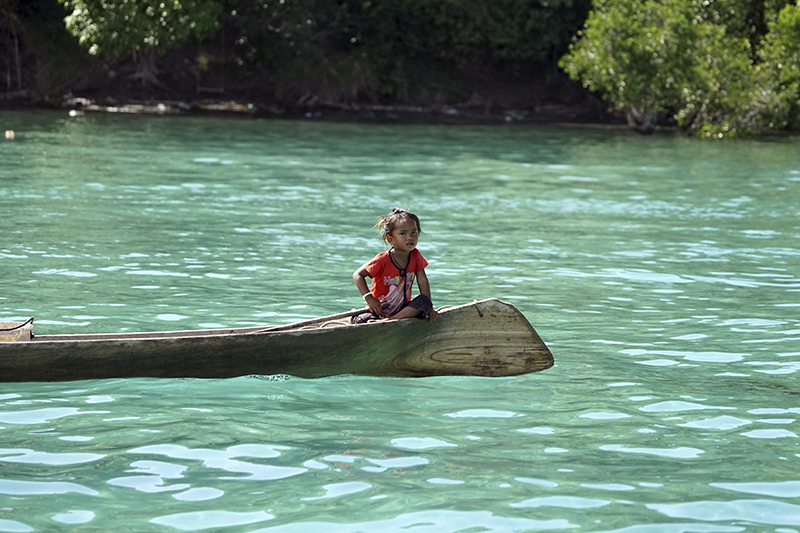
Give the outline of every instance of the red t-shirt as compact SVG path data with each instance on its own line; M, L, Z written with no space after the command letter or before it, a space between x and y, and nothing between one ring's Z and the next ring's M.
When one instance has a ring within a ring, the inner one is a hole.
M411 291L416 273L424 269L429 264L416 248L411 251L406 269L405 280L401 275L401 271L393 262L389 252L383 252L379 254L366 264L366 270L372 280L370 291L379 300L388 304L384 311L388 315L392 315L399 311L406 302L411 300Z

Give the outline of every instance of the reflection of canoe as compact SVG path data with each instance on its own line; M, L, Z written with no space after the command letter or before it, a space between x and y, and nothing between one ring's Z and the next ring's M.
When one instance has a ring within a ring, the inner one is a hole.
M554 365L551 353L525 317L513 306L494 298L441 310L439 319L433 322L411 319L351 325L344 319L351 312L283 326L147 333L40 335L28 341L0 344L0 381L63 381L87 379L147 377L172 378L186 377L223 378L254 374L264 375L285 374L306 378L315 378L346 374L377 376L434 376L438 375L509 376L544 370Z

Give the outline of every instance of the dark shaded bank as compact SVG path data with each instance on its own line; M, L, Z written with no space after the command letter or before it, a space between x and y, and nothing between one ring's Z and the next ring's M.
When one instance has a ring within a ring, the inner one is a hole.
M539 97L543 87L522 83L505 89L502 97L489 99L478 95L461 102L339 102L325 99L310 94L296 101L277 101L236 87L211 93L204 91L181 91L164 88L154 88L129 90L124 83L108 83L97 87L87 86L82 80L64 86L62 94L41 96L22 91L12 94L0 94L0 109L62 109L72 114L93 113L119 113L169 115L231 115L263 118L312 119L316 120L427 123L554 123L558 122L579 123L624 123L624 118L608 110L601 100L586 91L565 84L564 90L575 94L569 99ZM550 92L554 87L548 86L543 89Z
M417 98L412 101L398 101L392 98L335 100L309 92L277 98L268 73L243 82L231 81L220 83L224 75L218 74L216 83L198 79L186 66L189 62L188 55L179 51L160 59L159 84L145 86L133 79L137 67L132 59L88 65L81 63L74 69L79 72L45 90L25 90L0 92L0 109L65 109L74 113L101 112L157 114L232 114L266 118L278 117L348 121L376 121L460 123L550 122L622 123L622 117L609 112L602 101L553 67L543 67L538 76L534 74L527 79L510 81L499 79L468 85L469 92L441 90L429 99ZM452 80L457 85L463 80Z
M457 43L449 33L448 16L437 22L442 33L428 38L424 24L400 34L406 41L380 53L388 44L389 29L374 32L367 44L351 46L350 41L321 40L321 36L348 35L349 29L333 22L304 36L304 53L297 52L298 35L291 23L295 12L284 7L274 14L286 26L257 49L247 44L265 31L264 13L221 17L221 30L201 43L189 42L157 59L154 83L142 84L142 54L104 60L88 54L64 28L65 8L55 0L0 0L0 109L65 109L72 113L109 112L172 114L219 114L331 120L466 123L545 122L618 122L620 118L607 112L604 104L557 68L556 62L573 30L581 23L590 2L578 0L582 9L561 12L560 33L547 41L539 29L535 39L518 40L532 49L492 50L488 30L475 25L468 41ZM362 35L375 24L399 21L391 17L367 16L356 11ZM385 1L380 8L390 14L401 7ZM560 44L542 45L537 39ZM288 30L296 36L286 41ZM512 9L516 3L495 10ZM440 8L448 3L429 3ZM502 29L515 27L507 21Z

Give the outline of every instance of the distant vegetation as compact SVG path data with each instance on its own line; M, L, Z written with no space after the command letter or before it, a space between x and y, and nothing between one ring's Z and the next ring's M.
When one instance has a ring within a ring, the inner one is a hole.
M301 103L415 105L470 103L483 108L575 103L588 94L579 90L581 85L606 101L610 109L623 113L634 128L647 132L660 122L672 123L695 135L708 136L800 128L800 4L787 0L467 0L0 0L0 98L23 94L32 99L57 96L69 90L134 96L148 94L240 94L278 105Z

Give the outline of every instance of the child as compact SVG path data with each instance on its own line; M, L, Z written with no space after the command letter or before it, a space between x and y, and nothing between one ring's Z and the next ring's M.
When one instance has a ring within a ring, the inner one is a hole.
M361 323L382 318L397 319L415 317L435 320L439 314L433 309L429 282L424 269L428 264L416 247L421 230L419 219L416 215L404 209L394 208L391 212L380 219L375 227L379 229L385 242L391 246L389 251L381 253L354 272L353 278L370 311L352 318L353 323ZM414 278L417 278L420 295L412 300L411 295ZM367 286L366 277L372 278L371 287Z

